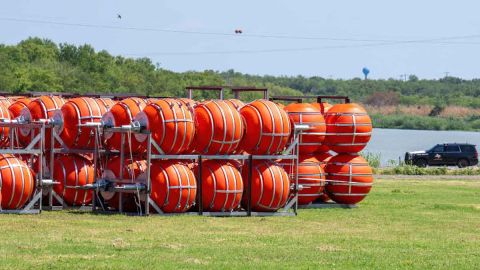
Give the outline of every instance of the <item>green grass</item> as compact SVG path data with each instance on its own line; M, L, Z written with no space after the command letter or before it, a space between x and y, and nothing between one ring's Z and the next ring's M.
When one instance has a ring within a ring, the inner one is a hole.
M480 182L470 180L416 180L377 180L370 196L355 209L324 209L300 210L298 217L240 218L218 218L193 216L153 217L131 217L120 215L99 215L75 212L45 212L40 215L21 216L15 215L0 215L0 268L30 269L53 268L94 269L100 268L121 269L156 268L238 268L274 269L279 268L326 269L480 269Z

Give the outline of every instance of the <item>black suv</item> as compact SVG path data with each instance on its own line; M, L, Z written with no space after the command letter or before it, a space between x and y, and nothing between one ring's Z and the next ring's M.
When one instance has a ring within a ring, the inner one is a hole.
M421 167L426 167L427 165L436 166L455 165L461 168L469 166L473 166L478 164L478 153L474 145L470 144L450 143L443 144L438 144L429 150L425 151L419 151L407 152L405 155L405 164L412 164Z

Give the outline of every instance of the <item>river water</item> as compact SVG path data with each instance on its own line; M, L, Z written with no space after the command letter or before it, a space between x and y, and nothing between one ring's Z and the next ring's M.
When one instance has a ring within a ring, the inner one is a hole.
M379 154L380 156L382 166L388 165L390 159L398 162L400 156L402 162L406 151L427 150L439 143L469 143L477 145L477 151L479 150L480 142L480 132L452 131L409 130L401 129L387 129L375 128L373 131L372 137L364 152Z

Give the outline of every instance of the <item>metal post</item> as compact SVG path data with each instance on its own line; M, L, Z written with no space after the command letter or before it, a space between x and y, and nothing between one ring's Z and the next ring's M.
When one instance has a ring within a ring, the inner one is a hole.
M203 187L202 183L203 177L203 168L202 162L203 160L202 155L199 155L198 158L198 170L197 189L197 195L198 209L199 215L203 215Z
M248 165L249 163L248 170L248 176L247 183L248 181L247 190L247 216L251 216L252 210L251 199L252 201L252 186L253 168L253 155L250 154L248 160Z
M146 192L145 207L145 215L148 216L149 214L150 201L151 185L151 168L150 170L151 164L151 150L152 136L150 131L148 131L147 142L147 157L146 182L146 189L145 194Z

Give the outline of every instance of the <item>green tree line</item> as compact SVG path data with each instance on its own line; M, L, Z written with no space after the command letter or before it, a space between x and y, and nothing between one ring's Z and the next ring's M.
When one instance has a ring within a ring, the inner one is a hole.
M308 77L300 76L262 76L245 74L231 70L222 72L210 70L201 71L175 72L161 68L148 58L129 58L111 55L106 51L96 51L91 45L82 45L78 46L64 43L57 44L47 39L30 38L13 45L0 45L0 91L19 93L34 91L85 93L133 93L160 96L185 96L185 87L189 85L223 85L227 84L245 86L267 87L275 95L322 95L347 95L357 102L369 102L369 100L381 100L377 97L389 97L388 102L409 105L420 105L425 104L441 106L452 105L476 108L480 108L480 79L466 80L454 77L447 77L436 80L424 80L412 75L405 81L396 79L364 80L357 78L346 80L325 78L318 76ZM195 93L200 98L211 98L215 93ZM245 99L259 97L250 94Z

